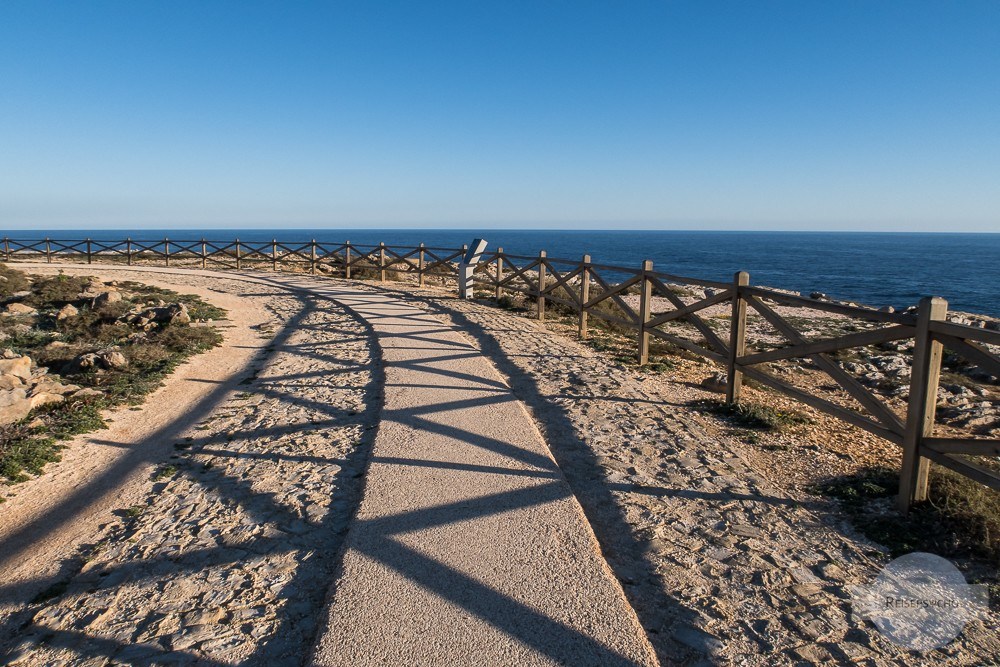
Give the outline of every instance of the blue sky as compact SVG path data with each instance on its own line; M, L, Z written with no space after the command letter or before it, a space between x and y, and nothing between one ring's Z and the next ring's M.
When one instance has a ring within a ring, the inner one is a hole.
M0 5L0 228L448 226L974 231L1000 231L1000 2L838 1L825 2L595 2L560 0L485 2L64 2L4 0Z

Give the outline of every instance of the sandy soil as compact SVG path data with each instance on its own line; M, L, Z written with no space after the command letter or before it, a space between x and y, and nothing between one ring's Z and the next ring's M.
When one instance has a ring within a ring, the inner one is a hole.
M154 286L194 293L229 312L229 320L218 324L225 337L222 345L183 363L138 411L125 405L108 413L109 428L68 440L60 462L48 466L43 474L17 486L0 488L6 500L0 511L0 577L5 595L0 603L0 621L8 599L32 599L79 549L115 519L111 512L143 502L152 485L150 478L157 466L175 452L173 447L176 428L168 428L181 415L194 415L211 407L204 403L218 396L220 387L232 387L265 344L252 328L270 320L262 305L234 294L167 281L162 277L118 272L66 270L109 280L137 279ZM52 268L43 267L31 269L38 274L56 273Z

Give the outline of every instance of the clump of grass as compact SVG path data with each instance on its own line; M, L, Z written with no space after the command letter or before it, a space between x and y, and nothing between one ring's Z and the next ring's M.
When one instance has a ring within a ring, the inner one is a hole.
M994 569L1000 568L1000 495L977 482L938 466L932 466L929 475L928 500L914 505L908 515L903 516L896 512L892 501L898 493L899 471L885 467L869 468L855 474L834 478L815 486L812 490L815 494L836 498L857 528L870 539L883 545L895 556L915 551L925 551L949 558L968 558L989 561Z
M7 297L15 293L27 290L31 286L25 273L4 264L0 264L0 297Z
M99 429L106 425L100 410L106 405L102 400L72 400L63 404L49 404L34 410L31 422L8 425L0 433L0 475L13 483L29 478L26 473L36 475L41 473L45 464L59 460L62 447L59 442L75 435ZM41 419L41 424L33 426L34 419Z
M124 513L128 518L133 519L137 518L143 514L148 507L145 505L135 505L126 509Z
M176 466L172 465L166 465L159 469L153 478L153 481L160 481L164 479L170 478L176 474L178 470Z
M781 431L793 426L812 423L812 419L797 411L790 411L780 410L763 404L746 402L728 403L718 400L703 400L695 402L694 406L724 418L732 424L740 428L767 431Z
M36 279L31 288L31 295L25 298L25 302L39 308L49 308L63 305L76 301L79 294L84 291L90 281L88 277L71 276L61 273L55 276Z

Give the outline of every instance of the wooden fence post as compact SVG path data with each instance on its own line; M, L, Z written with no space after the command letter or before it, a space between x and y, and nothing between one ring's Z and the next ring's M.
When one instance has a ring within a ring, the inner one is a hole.
M583 255L581 265L581 271L580 304L578 326L578 334L580 339L586 339L588 336L588 313L586 308L586 304L589 300L590 296L590 267L591 259L590 255Z
M92 263L92 256L91 239L88 237L86 240L86 245L87 261L88 265Z
M317 251L316 240L312 238L311 242L310 261L310 271L312 275L315 275L317 270L316 263Z
M380 241L379 248L379 278L380 282L386 282L385 255L385 244Z
M131 242L130 238L126 238L126 247L127 265L130 266L132 265L132 257Z
M51 252L50 241L47 236L45 240L46 258L46 262L51 264Z
M237 238L235 241L236 265L237 270L241 269L241 250L240 243Z
M503 297L503 289L500 284L503 279L503 248L498 246L497 253L495 271L495 298L498 302Z
M728 403L737 403L740 399L742 388L743 373L737 368L736 359L745 355L746 323L746 301L741 293L741 288L749 285L749 274L743 270L734 275L731 315L730 345L727 370L726 399Z
M943 349L943 345L934 339L929 327L932 321L946 321L948 306L947 301L939 297L925 297L920 301L917 319L907 412L902 448L902 462L897 507L904 513L908 512L912 503L926 499L929 461L920 455L920 449L923 438L931 436L933 431Z
M344 262L345 270L345 279L351 279L351 245L350 241L345 241L345 258Z
M169 244L168 239L164 239L164 248L165 266L169 268Z
M649 350L649 335L646 325L650 319L652 295L652 283L646 275L653 270L653 261L645 260L642 265L640 285L638 351L638 363L641 367L648 362Z
M547 256L546 251L539 251L539 260L537 276L538 282L537 295L537 319L544 322L545 310L545 299L543 294L546 280L546 266L544 261Z
M271 255L272 271L277 271L277 244L276 239L272 239L272 251Z
M202 269L205 269L207 265L207 249L205 239L201 239L201 265Z
M423 287L425 284L425 278L424 274L425 266L425 243L419 243L418 260L418 286Z
M10 262L11 254L9 240L7 237L4 237L4 246L5 260Z

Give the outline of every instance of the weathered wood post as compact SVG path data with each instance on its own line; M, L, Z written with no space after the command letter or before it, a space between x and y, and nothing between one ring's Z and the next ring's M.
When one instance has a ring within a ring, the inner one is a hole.
M132 265L132 258L131 239L127 237L126 242L126 247L127 265L130 266Z
M169 241L165 237L164 244L164 248L165 266L169 268L169 256L170 258Z
M424 273L425 267L425 243L419 243L418 260L418 286L423 287L425 284L425 277Z
M345 241L345 258L344 262L345 274L345 279L351 279L351 245L350 241Z
M934 339L930 327L932 321L946 321L948 306L947 301L939 297L925 297L920 301L918 310L907 413L902 449L902 463L897 506L901 512L908 512L912 503L926 499L929 461L920 455L920 449L923 438L931 436L933 431L943 350L943 345Z
M740 289L749 285L749 274L743 270L734 274L733 292L731 308L731 324L729 354L727 368L726 399L728 403L737 403L741 397L743 373L737 368L736 359L745 355L746 322L746 301Z
M379 253L378 257L379 267L379 281L385 283L387 274L386 267L385 244L382 242L379 243Z
M241 247L239 239L235 239L235 246L236 266L237 270L241 269Z
M51 252L50 241L48 237L46 237L45 242L46 262L51 264Z
M312 238L311 242L310 257L310 271L312 275L315 275L317 270L316 264L317 254L317 249L316 240Z
M86 247L87 261L88 265L92 263L92 256L91 239L88 237L86 240Z
M590 255L583 255L581 265L580 308L579 306L578 334L580 339L586 339L588 336L588 313L586 305L590 298L590 270L591 259Z
M204 270L207 266L207 248L206 244L205 239L201 239L201 266Z
M638 350L638 365L644 365L648 362L649 352L649 334L646 326L651 317L652 291L652 283L646 275L653 271L653 261L645 260L642 265L640 287Z
M276 239L272 239L271 257L272 271L277 271L277 244Z
M546 277L546 270L545 259L547 255L546 251L539 251L539 261L537 275L537 286L536 295L537 299L536 306L537 319L544 322L545 308L545 303L544 292Z
M11 255L9 240L7 237L4 237L4 252L6 261L10 261Z
M503 247L498 247L495 268L495 298L498 302L503 297L503 289L501 285L503 278Z

